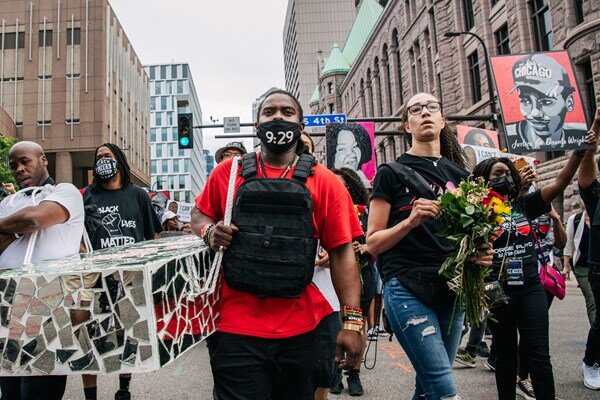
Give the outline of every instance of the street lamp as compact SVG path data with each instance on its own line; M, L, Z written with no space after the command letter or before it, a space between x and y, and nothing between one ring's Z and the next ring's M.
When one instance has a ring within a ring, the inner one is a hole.
M154 192L153 188L159 183L162 183L166 181L164 180L159 180L157 179L151 186L150 191L153 192Z
M443 36L448 38L461 36L462 35L468 35L472 36L479 41L483 48L485 60L486 72L488 78L487 81L488 88L490 109L492 114L492 122L497 131L499 131L499 121L497 113L493 80L491 72L491 65L488 50L486 45L482 38L476 34L472 32L460 31L447 31ZM499 136L502 138L502 135Z

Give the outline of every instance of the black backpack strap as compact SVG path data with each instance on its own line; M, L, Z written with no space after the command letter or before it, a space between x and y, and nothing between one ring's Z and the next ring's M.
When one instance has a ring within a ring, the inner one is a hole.
M387 167L393 170L396 174L407 187L412 194L418 197L432 200L436 200L437 197L426 180L417 172L405 165L395 161L380 165L380 167Z
M241 163L240 174L243 178L245 180L252 178L257 176L257 170L256 153L254 152L244 154L240 162Z
M309 176L313 175L313 168L317 163L316 159L313 155L305 154L301 154L295 168L292 178L303 183L305 183Z

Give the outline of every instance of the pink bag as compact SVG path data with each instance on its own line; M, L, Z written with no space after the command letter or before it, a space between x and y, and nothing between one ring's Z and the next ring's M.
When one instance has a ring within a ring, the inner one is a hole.
M566 292L566 283L565 279L561 273L555 269L552 265L544 264L541 268L539 272L539 277L542 284L545 290L552 294L560 300L564 299Z
M538 255L541 266L539 273L540 280L545 290L561 300L566 296L566 281L562 274L554 268L545 256L540 242L534 229L534 234L538 247Z

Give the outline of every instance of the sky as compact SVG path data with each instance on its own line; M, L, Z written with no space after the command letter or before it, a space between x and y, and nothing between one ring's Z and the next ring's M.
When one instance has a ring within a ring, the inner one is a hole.
M142 64L185 62L189 64L202 110L204 124L209 124L211 115L222 123L224 117L239 116L242 122L252 122L252 102L271 87L284 87L283 46L283 28L287 4L287 0L238 0L228 1L188 0L109 0ZM223 134L222 128L203 129L204 148L213 152L230 141L226 139L214 139L215 134ZM247 149L252 149L252 139L243 139ZM252 133L252 128L242 128L242 133Z

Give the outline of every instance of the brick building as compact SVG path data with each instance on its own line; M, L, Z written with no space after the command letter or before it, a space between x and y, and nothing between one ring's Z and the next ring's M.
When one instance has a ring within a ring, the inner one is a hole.
M592 114L600 97L600 2L593 0L391 0L374 21L359 21L361 9L346 43L359 23L362 33L360 51L351 58L345 57L347 44L341 49L334 47L324 61L319 83L311 100L311 112L344 112L350 117L378 117L399 116L403 105L413 94L425 91L437 96L443 102L445 115L473 115L490 113L484 53L482 47L473 37L464 35L452 38L443 37L447 31L470 31L482 37L491 55L562 49L568 49L575 65L586 109ZM376 151L378 163L389 162L407 149L407 143L403 135L377 136ZM564 158L561 154L535 153L536 157L545 162L539 169L542 182L555 176ZM565 193L564 211L568 214L578 202L569 198L577 191L573 185ZM400 131L400 123L383 123L376 126L377 131ZM346 65L333 72L326 67L333 55L336 65ZM324 156L324 138L316 142L317 155ZM489 122L460 122L465 124L493 128ZM374 8L375 0L363 0L361 7ZM562 211L562 199L556 204Z
M58 182L71 182L80 187L90 183L94 148L105 142L114 142L124 149L130 163L133 182L147 187L149 182L149 80L137 56L107 0L39 0L33 1L7 0L2 2L0 14L0 106L16 126L16 135L19 139L35 141L45 149L49 160L49 170Z

